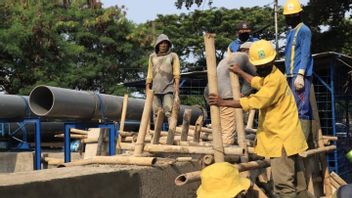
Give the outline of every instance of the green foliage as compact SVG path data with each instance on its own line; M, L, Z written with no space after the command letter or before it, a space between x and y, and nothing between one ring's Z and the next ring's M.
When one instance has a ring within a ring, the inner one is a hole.
M230 9L223 8L201 11L197 10L189 14L173 15L159 15L156 20L143 24L139 27L140 33L147 32L152 32L152 23L155 23L155 33L158 34L163 33L167 34L173 43L174 47L174 51L180 56L184 68L196 67L202 70L205 65L203 32L207 32L216 33L216 56L218 60L222 59L230 42L237 37L235 28L238 23L243 20L249 21L253 26L253 30L258 30L273 23L273 9L266 7L254 7L252 8ZM270 39L274 39L274 27L272 26L259 32L254 36ZM283 17L279 17L280 26L283 27L284 22ZM143 41L151 42L152 39L146 37ZM284 31L282 28L280 31Z
M116 7L105 9L90 9L85 6L84 1L75 1L66 8L59 3L48 0L41 0L40 2L28 1L25 5L19 1L7 0L0 3L0 46L0 85L4 86L7 92L15 94L27 94L35 85L44 84L76 89L95 90L112 94L121 90L116 85L124 80L138 77L138 71L141 65L137 57L143 57L145 52L140 49L137 41L128 39L135 26L125 18L124 11Z

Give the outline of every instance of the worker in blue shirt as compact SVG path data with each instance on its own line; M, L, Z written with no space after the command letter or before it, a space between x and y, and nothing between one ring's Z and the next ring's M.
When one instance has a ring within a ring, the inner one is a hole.
M310 29L302 21L302 9L299 0L288 0L284 6L284 14L287 25L291 27L287 34L287 41L285 51L285 66L287 79L290 87L294 95L302 128L305 134L307 141L311 130L312 111L309 100L313 68L313 61L310 49L311 47L311 39L312 35Z
M238 38L231 42L228 47L227 52L227 54L231 54L231 53L239 51L241 45L245 43L246 42L252 42L260 40L257 38L252 37L250 34L252 31L252 29L249 23L244 21L243 21L239 23L236 29L237 29L237 34Z

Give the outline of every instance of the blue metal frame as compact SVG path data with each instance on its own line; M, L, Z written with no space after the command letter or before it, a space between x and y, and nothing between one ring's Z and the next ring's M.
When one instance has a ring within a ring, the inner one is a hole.
M332 129L332 135L336 136L336 121L335 102L335 94L334 83L335 67L336 63L335 60L336 59L332 60L329 66L329 84L326 82L319 76L315 73L313 73L314 77L316 77L319 82L330 92L331 100L331 111L332 115L331 119ZM339 167L338 163L337 154L337 150L334 150L333 153L333 157L332 157L328 155L327 158L328 162L333 161L335 165L331 166L329 162L329 167L330 171L333 171L339 174L338 166ZM334 144L336 145L335 141Z
M17 122L21 123L20 126L21 128L28 124L34 124L35 130L35 156L34 169L36 170L40 170L41 168L41 127L41 123L40 118L23 118L25 119L15 120L2 120L0 121L5 123L12 122ZM26 138L25 136L25 141L27 141L27 137ZM17 132L17 130L13 133L13 134ZM26 134L24 134L24 136L28 135Z
M84 123L73 122L69 123L65 123L64 126L64 159L65 163L70 162L71 160L70 139L70 129L73 128L83 129L92 128L108 128L109 130L109 155L111 156L116 154L115 142L115 138L118 137L119 133L119 124L111 123Z

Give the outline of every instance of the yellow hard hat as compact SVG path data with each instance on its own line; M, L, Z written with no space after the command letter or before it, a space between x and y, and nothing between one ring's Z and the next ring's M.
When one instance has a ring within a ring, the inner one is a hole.
M299 1L297 0L287 0L286 4L284 5L284 9L283 14L286 15L296 14L302 11L302 8Z
M251 45L251 46L249 50L249 60L253 65L257 66L266 64L274 60L276 56L276 52L271 42L264 40L260 40L255 42Z
M209 166L205 168L201 171L201 184L197 191L197 198L232 198L238 195L242 191L248 190L250 186L250 180L246 178L240 178L239 172L235 166L227 162L219 162L221 163L216 163Z

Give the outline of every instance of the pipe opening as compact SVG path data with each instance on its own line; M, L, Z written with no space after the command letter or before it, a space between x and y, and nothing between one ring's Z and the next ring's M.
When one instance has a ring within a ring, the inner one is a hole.
M48 87L42 86L38 86L40 87L37 87L30 93L29 102L30 109L37 115L42 116L44 116L49 113L53 106L54 101L54 97L52 93Z
M178 186L184 185L187 181L187 178L185 174L183 174L179 176L175 179L175 184Z

